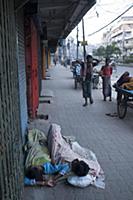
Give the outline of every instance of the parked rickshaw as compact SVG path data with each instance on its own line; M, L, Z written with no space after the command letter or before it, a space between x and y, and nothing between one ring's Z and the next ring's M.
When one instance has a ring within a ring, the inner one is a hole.
M115 90L116 88L117 96L117 112L120 119L122 119L126 116L127 110L128 107L133 108L133 90L122 89L124 88L114 86Z

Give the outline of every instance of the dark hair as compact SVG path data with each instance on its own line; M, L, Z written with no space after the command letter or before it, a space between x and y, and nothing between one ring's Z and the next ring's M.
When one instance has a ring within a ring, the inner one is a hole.
M91 58L92 59L94 58L90 55L87 55L86 60L87 58L87 60Z
M73 166L72 167L72 171L78 176L86 176L88 173L90 169L88 165L88 163L87 165L84 161L80 161L78 162Z
M43 170L41 170L36 167L31 166L27 168L25 172L25 176L30 179L35 179L37 181L42 181L43 179Z

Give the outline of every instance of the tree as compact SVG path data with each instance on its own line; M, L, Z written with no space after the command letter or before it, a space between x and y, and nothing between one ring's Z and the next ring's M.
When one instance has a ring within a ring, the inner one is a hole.
M93 50L93 54L94 56L103 57L117 57L121 55L121 51L117 45L116 46L116 42L115 44L114 42L110 45L105 46L107 47L101 46L97 49Z
M105 47L103 46L101 46L97 49L93 50L93 55L96 56L101 57L105 57Z
M121 51L115 42L114 41L111 45L107 45L106 50L106 57L110 57L114 56L117 57L121 55Z

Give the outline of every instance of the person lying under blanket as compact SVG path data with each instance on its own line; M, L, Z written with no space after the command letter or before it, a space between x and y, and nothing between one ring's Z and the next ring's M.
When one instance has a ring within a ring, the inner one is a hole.
M76 159L69 163L67 162L60 162L57 164L56 164L53 162L47 162L42 165L38 166L31 166L26 169L25 174L25 185L36 185L45 186L45 185L53 187L57 182L60 177L65 175L66 174L71 171L72 172L76 175L80 177L82 176L86 176L88 173L90 169L88 165L88 164L81 160L80 162L78 159ZM52 175L52 174L55 175L54 177L47 180L43 176L47 174Z

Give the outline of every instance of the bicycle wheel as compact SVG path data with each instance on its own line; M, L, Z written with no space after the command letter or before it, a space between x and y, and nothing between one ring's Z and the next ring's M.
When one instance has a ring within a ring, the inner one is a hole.
M127 110L127 100L125 96L125 95L122 94L120 99L118 100L117 105L117 110L119 118L122 119L126 116Z

